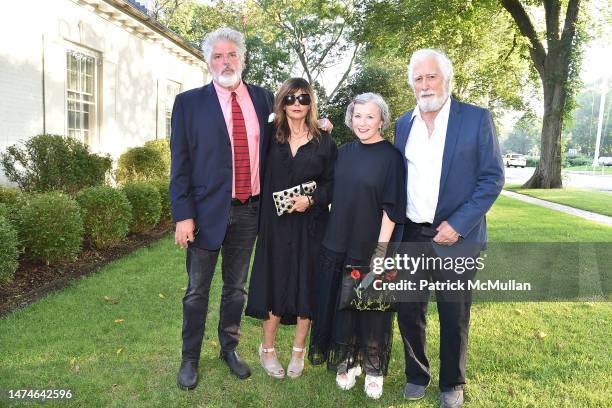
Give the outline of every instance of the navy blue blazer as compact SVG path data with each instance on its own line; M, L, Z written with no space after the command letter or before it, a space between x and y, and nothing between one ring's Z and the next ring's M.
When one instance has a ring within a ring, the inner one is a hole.
M486 214L500 193L504 184L504 167L491 113L485 109L451 99L449 118L444 149L438 201L433 223L434 229L445 219L462 237L464 241L477 244L479 249L485 247L487 239ZM405 149L413 121L411 110L398 119L395 128L394 146L402 153L406 170L408 161L405 156ZM405 177L410 178L408 171Z
M176 96L172 113L170 196L172 215L174 222L194 218L198 232L193 245L210 250L219 249L224 239L229 220L232 195L233 163L230 138L215 88L212 82L202 87L186 91ZM246 84L259 120L260 130L259 162L261 176L265 171L264 166L269 144L271 126L267 123L269 116L273 111L274 95L261 87Z

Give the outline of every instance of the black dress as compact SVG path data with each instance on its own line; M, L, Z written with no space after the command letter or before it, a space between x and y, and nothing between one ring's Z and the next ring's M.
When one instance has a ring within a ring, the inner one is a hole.
M329 206L332 195L334 167L337 154L337 147L328 133L322 133L318 139L314 138L299 148L293 158L289 144L272 140L262 187L260 225L253 267L250 278L248 301L245 314L260 319L267 319L270 311L275 315L281 317L281 324L295 324L298 316L311 319L313 304L315 264L329 217ZM292 187L312 180L316 181L317 187L313 195L314 205L303 213L295 212L289 214L277 215L272 193Z
M402 156L387 140L371 144L362 144L359 140L343 145L339 150L335 171L333 202L330 220L318 259L315 314L310 340L309 357L312 364L327 362L329 368L342 372L357 364L364 364L366 373L373 375L385 375L387 370L392 345L392 312L338 310L340 281L346 264L363 265L368 263L378 240L384 210L395 224L405 223L406 198L405 170Z

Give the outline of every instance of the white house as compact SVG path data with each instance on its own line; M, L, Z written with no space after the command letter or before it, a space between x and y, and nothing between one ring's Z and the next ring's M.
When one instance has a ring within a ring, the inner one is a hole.
M2 3L0 22L0 151L13 144L41 133L68 135L84 141L95 152L109 153L116 158L128 147L141 145L148 140L169 137L171 110L175 95L182 91L201 86L207 81L207 72L201 51L193 47L148 15L146 9L134 0L8 0ZM0 170L0 183L6 181Z

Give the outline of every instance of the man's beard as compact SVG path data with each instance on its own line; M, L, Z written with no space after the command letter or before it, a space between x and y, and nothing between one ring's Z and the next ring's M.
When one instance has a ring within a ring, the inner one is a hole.
M440 110L446 101L448 97L448 92L444 89L441 95L438 96L431 92L422 92L420 97L416 99L419 109L423 112L435 112ZM425 95L433 95L426 98L422 97Z
M219 84L224 87L228 88L233 86L237 84L240 80L242 71L241 70L237 70L230 74L217 74L213 73L213 79Z

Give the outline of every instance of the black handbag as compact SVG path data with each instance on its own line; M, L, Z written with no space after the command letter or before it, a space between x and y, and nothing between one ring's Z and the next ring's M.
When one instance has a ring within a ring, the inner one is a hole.
M364 266L346 265L344 274L341 281L339 305L339 310L374 311L380 311L382 312L395 310L395 304L396 296L391 290L385 289L383 283L394 279L397 273L394 271L386 271L377 275L370 271L370 266Z

